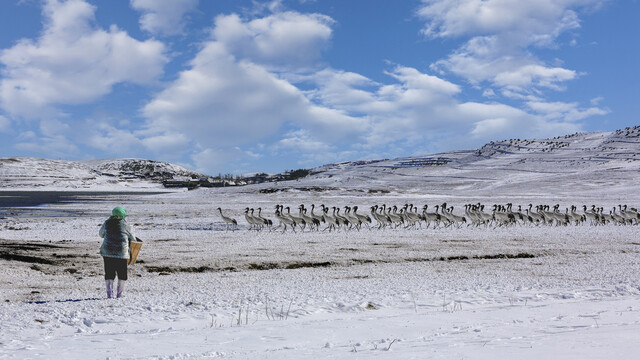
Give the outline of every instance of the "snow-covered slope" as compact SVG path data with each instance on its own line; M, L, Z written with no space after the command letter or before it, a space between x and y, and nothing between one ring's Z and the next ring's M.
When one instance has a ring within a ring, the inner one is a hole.
M455 151L425 156L415 156L397 159L350 162L326 165L312 170L314 175L296 182L295 187L305 186L351 188L375 192L379 190L429 193L445 195L491 194L528 195L560 195L566 192L588 195L594 189L597 193L618 194L622 196L632 188L640 174L640 126L614 132L580 133L551 139L537 140L526 140L514 139L489 143L477 150Z
M186 169L184 167L169 163L151 160L133 159L103 159L83 162L85 164L103 175L108 175L122 177L128 177L143 178L158 181L183 177L204 177L205 175Z
M161 180L185 177L202 177L203 175L173 164L149 160L133 159L107 159L82 162L55 160L21 157L14 157L10 158L0 158L0 189L74 189L101 190L158 188L162 187Z
M535 196L543 194L547 196L605 194L622 197L635 186L636 179L640 176L640 126L612 132L581 133L543 140L528 140L514 139L489 143L477 150L452 151L438 154L391 159L356 161L325 165L311 170L313 175L292 182L266 183L258 185L259 189L284 189L294 187L307 187L311 189L350 189L368 192L393 191L440 195L480 196L497 194ZM86 189L159 188L161 180L185 177L201 177L205 176L172 164L148 160L132 159L111 159L80 162L47 160L30 158L0 158L0 188L67 188Z

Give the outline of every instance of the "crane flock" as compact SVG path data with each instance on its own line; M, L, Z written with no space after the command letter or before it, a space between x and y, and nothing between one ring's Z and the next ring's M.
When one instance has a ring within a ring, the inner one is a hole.
M485 210L485 205L478 203L464 205L464 214L454 214L454 207L444 203L433 206L432 211L427 204L420 209L412 204L405 204L400 207L396 205L388 206L384 204L371 206L368 213L358 213L358 206L330 207L321 204L317 209L314 203L309 208L302 204L297 207L297 212L291 212L291 207L278 204L274 206L274 219L262 215L262 208L244 208L244 216L250 230L260 231L265 230L274 231L282 228L282 232L290 231L345 231L366 229L403 229L479 227L490 228L517 226L549 226L590 225L595 226L611 224L616 225L638 225L640 221L640 214L636 208L631 208L626 205L618 205L607 212L601 207L583 205L580 212L575 204L560 211L560 205L536 205L530 204L524 208L520 204L515 211L512 203L491 205L491 210ZM238 226L237 220L223 214L222 209L218 208L221 218L226 224L226 229L236 230Z

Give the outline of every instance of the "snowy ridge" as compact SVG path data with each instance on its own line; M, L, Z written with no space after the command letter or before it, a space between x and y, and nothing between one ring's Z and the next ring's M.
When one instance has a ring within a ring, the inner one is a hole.
M143 177L148 179L161 181L167 179L171 179L179 177L204 177L205 175L185 169L184 167L169 163L151 160L133 159L104 159L100 160L94 160L83 162L93 169L103 174L114 176L120 176Z
M10 158L0 158L0 189L61 189L70 190L74 189L91 190L125 190L129 188L139 190L147 188L157 189L162 187L161 180L185 177L202 177L203 175L169 163L149 160L135 159L112 159L94 160L85 162L41 159L24 157L12 157Z
M64 184L65 187L82 187L83 184L94 184L100 175L89 167L79 162L62 161L31 158L2 158L0 161L0 188L58 186Z
M556 195L568 192L576 194L604 194L624 197L640 171L640 126L611 132L580 133L542 140L527 140L515 139L491 142L476 150L460 150L436 154L389 159L350 161L324 165L311 170L312 175L297 181L259 184L259 188L284 188L301 187L333 189L337 188L373 191L377 190L457 195L478 195L494 193L517 195ZM45 188L109 190L160 188L163 179L200 178L206 176L170 163L137 159L106 159L81 162L23 158L0 158L0 189L17 187L24 189Z
M584 193L595 190L601 193L624 195L640 171L640 126L612 132L581 133L543 140L525 140L515 139L492 142L476 150L455 151L430 155L373 161L347 162L325 165L312 170L314 175L300 181L306 185L352 188L374 188L385 184L393 191L427 190L439 194L480 195L484 193L524 194L528 195L545 194L551 195L565 192Z

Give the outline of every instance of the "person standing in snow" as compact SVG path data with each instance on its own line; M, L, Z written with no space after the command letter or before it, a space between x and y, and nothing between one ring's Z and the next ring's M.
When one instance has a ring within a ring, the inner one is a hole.
M129 257L130 242L136 240L131 228L125 220L126 214L125 208L119 206L112 210L112 216L104 222L99 231L99 236L103 238L103 242L99 252L104 258L105 278L108 298L113 298L113 285L117 274L118 278L117 295L119 299L123 294L125 282L127 279L127 265Z

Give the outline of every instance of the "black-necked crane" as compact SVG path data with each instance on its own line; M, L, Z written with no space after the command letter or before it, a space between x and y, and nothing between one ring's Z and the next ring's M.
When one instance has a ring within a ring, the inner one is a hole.
M221 217L226 224L226 230L228 231L230 224L232 227L232 231L234 231L237 226L238 226L237 221L233 218L225 216L222 212L221 208L218 208Z

